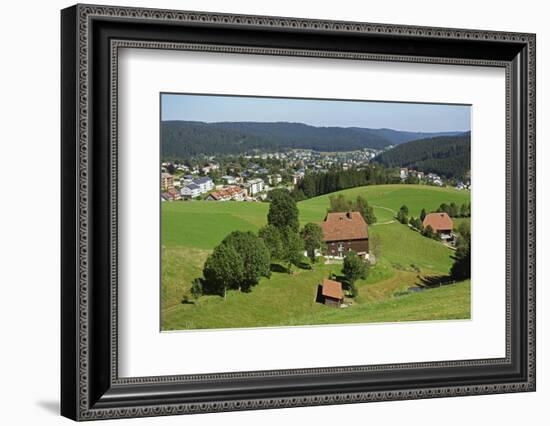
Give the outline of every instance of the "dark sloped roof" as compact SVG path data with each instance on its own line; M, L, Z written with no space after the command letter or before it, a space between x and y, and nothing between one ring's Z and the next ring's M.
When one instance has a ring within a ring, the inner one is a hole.
M336 212L334 213L328 213L325 221L321 223L325 241L340 241L347 240L368 239L368 226L362 216L359 212Z
M196 184L206 183L212 180L210 177L201 177L194 180L195 185Z

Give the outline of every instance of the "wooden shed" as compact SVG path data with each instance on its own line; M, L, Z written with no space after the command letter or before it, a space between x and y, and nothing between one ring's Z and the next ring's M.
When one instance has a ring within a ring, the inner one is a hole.
M338 307L343 303L344 296L341 283L333 280L328 279L324 279L322 283L322 294L325 306L326 305Z

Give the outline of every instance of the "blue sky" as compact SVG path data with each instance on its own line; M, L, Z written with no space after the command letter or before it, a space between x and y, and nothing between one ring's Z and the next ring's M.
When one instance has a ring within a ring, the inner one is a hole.
M315 126L325 126L387 128L398 130L431 132L442 131L470 131L470 105L429 104L384 102L295 99L287 98L264 98L228 96L170 94L161 94L161 120L184 120L210 122L233 121L274 122L280 121L304 123Z

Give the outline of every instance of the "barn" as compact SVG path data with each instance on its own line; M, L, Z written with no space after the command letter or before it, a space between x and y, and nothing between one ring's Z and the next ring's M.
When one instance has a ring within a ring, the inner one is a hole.
M368 258L369 250L369 243L368 226L361 214L358 212L348 211L350 212L336 212L328 213L325 219L321 224L323 232L323 239L327 247L327 251L330 256L342 258L350 251L354 251L363 258Z
M437 212L433 213L430 213L425 216L423 223L423 227L431 226L434 232L435 232L443 239L452 239L453 221L446 212Z

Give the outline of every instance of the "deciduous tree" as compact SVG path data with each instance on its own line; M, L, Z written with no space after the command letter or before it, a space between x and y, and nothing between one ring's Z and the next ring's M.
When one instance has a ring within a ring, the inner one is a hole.
M259 237L262 238L270 253L272 260L281 260L284 254L284 251L281 233L280 233L279 229L272 225L267 225L260 229L259 233Z
M271 197L272 199L269 209L267 219L269 225L272 225L282 231L289 226L294 232L299 232L299 222L298 218L299 212L295 201L291 196L289 192L283 189L272 191Z
M407 224L408 222L408 213L409 211L407 206L403 205L399 210L396 217L399 222L403 224Z
M226 292L228 288L239 288L243 278L244 272L244 265L241 257L233 247L225 244L220 244L214 249L213 253L208 256L203 269L203 274L205 279L203 285L203 289L205 293L222 295L226 299Z
M365 279L367 275L368 269L367 263L362 260L354 251L349 251L346 255L344 259L342 272L346 278L347 281L352 285L359 279Z
M424 208L421 210L420 217L421 222L423 222L426 216L426 214L427 214L425 209Z
M459 214L459 208L455 202L451 202L449 206L449 210L448 213L450 217L457 217Z
M451 268L450 273L452 277L456 280L464 280L471 277L471 272L471 244L469 239L465 244L458 247L455 253L455 259L454 263Z
M458 234L459 232L461 239L462 237L465 241L469 241L471 237L470 224L467 222L461 222L458 228Z
M427 225L423 230L422 233L425 237L432 238L434 237L434 231L431 225Z
M243 263L243 273L239 288L243 291L249 291L251 287L257 284L262 276L269 277L271 260L269 251L263 240L252 233L253 232L234 231L227 236L221 243L233 247L241 258Z
M303 241L299 234L289 227L282 232L282 238L284 250L283 261L286 263L288 272L292 274L292 265L297 266L299 265L302 259L304 247L303 246Z
M374 213L373 207L369 205L368 201L363 197L359 195L356 199L355 205L354 206L354 210L358 211L363 217L366 222L370 225L376 223L377 219Z
M312 223L307 223L302 230L301 234L304 242L304 247L307 252L308 256L313 264L316 260L315 251L321 248L323 241L323 233L322 229L318 224Z
M350 211L354 208L351 200L346 199L345 195L341 193L335 196L333 195L329 196L329 200L330 206L328 210L330 212L345 212Z

